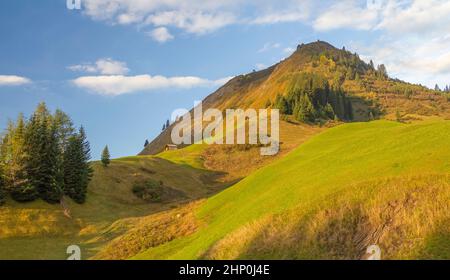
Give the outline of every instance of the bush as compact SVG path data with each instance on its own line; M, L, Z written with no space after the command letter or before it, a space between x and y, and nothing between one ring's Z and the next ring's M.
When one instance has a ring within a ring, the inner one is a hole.
M148 202L160 202L163 191L163 183L162 181L158 182L154 180L147 180L146 182L137 184L134 185L132 190L135 195L139 198L144 200Z
M5 202L6 193L2 188L0 185L0 206L4 204Z
M22 186L12 189L10 194L11 194L12 199L13 199L18 202L30 202L36 200L39 196L38 192L36 190L31 184L27 183Z

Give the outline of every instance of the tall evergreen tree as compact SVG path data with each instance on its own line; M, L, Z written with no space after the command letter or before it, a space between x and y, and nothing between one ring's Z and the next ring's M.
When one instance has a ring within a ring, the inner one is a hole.
M107 167L110 163L110 154L108 146L104 146L106 147L104 148L101 156L101 161L104 167Z
M78 203L84 203L86 199L87 188L92 176L92 170L89 161L91 157L90 154L90 147L89 143L86 139L86 135L83 127L81 127L78 133L69 138L67 149L65 150L64 157L64 193Z
M56 128L53 124L51 115L46 107L45 103L41 103L31 118L27 126L25 138L25 145L26 165L27 175L30 181L30 192L34 190L38 192L40 198L50 203L55 203L59 202L62 192L61 186L58 185L57 177L58 171L58 164L59 156L57 146ZM31 200L35 198L30 197Z
M308 95L306 94L302 94L299 99L294 108L294 114L296 119L300 121L307 122L314 121L315 113L314 107Z
M438 84L436 84L434 90L437 91L441 91L441 90Z
M74 133L72 121L66 114L58 109L53 116L47 109L45 103L41 103L27 122L21 114L16 123L10 121L7 131L0 140L1 196L6 192L11 194L12 198L20 202L32 201L39 198L51 203L58 203L66 192L79 203L85 200L87 186L92 175L92 170L89 165L90 155L90 149L83 127L78 133ZM66 181L70 182L69 187L64 186Z
M148 139L147 139L144 144L144 147L146 147L150 144L149 143Z

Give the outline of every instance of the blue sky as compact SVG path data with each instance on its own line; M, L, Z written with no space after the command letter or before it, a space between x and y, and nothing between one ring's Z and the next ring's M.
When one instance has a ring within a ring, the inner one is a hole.
M76 125L85 125L91 144L94 158L98 158L102 148L108 144L114 157L137 154L142 148L146 138L150 140L161 131L162 125L174 109L192 107L194 100L200 100L215 90L230 77L269 66L288 56L298 44L320 39L359 53L363 58L386 64L391 75L412 82L424 84L431 87L436 83L443 85L450 82L450 1L392 1L388 0L352 1L333 1L291 0L284 1L254 0L241 1L233 0L189 1L167 0L81 0L81 10L68 10L65 0L19 0L0 2L0 129L4 128L8 120L16 117L19 112L29 115L40 101L45 101L51 109L59 108L70 114Z

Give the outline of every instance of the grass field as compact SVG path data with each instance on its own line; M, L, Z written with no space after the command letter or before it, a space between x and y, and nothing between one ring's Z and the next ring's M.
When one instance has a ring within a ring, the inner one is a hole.
M449 258L450 180L450 121L436 121L407 124L385 121L347 124L328 130L312 139L282 159L257 171L234 186L209 199L196 210L196 218L205 225L192 234L152 248L136 256L137 259L260 258L358 258L368 243L377 242L383 250L385 258Z
M88 258L96 254L106 243L135 226L140 217L175 208L190 201L209 196L223 189L224 184L216 181L220 174L202 169L198 169L188 165L181 165L164 159L147 156L140 157L130 157L113 160L111 165L107 168L102 167L99 163L94 163L94 177L89 187L88 198L86 204L78 205L67 199L73 219L69 219L64 216L62 208L58 205L50 205L41 201L37 201L25 204L21 204L8 200L6 205L0 207L0 259L63 259L67 257L66 248L73 244L78 245L82 248L83 258ZM164 185L176 190L179 196L168 197L159 203L148 203L136 197L132 191L133 185L150 179L156 181L163 181Z
M380 244L383 259L449 259L450 227L450 121L432 120L408 124L386 121L346 124L326 130L282 123L282 154L272 159L260 159L256 153L258 149L236 150L215 146L195 145L176 151L165 152L156 156L128 157L114 160L108 169L94 162L95 175L89 189L88 202L84 205L69 204L74 219L67 219L59 205L51 205L38 201L28 204L20 204L9 201L0 208L0 259L65 259L67 246L74 244L81 246L83 258L106 259L282 259L358 259L369 244ZM161 181L163 185L176 191L159 203L147 203L133 195L132 186L148 180ZM229 189L230 180L245 177Z

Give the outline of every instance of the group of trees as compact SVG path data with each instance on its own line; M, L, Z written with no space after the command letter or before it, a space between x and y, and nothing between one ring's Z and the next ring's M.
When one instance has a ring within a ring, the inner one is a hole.
M39 198L50 203L58 203L65 194L78 203L85 203L88 184L92 176L92 170L89 163L90 157L90 146L84 129L75 130L71 118L59 109L54 114L50 113L45 104L41 103L29 119L25 119L23 115L19 115L18 119L14 122L10 121L6 130L0 139L0 201L8 194L15 200L21 202L33 201Z
M168 119L165 124L164 122L164 124L162 130L163 131L165 131L168 127L169 129L170 123L170 122Z
M283 114L293 115L299 121L310 122L314 122L319 119L330 119L353 120L353 111L352 104L350 100L338 85L334 85L330 87L328 80L317 74L305 73L301 73L296 77L293 85L287 95L278 95L273 105Z
M381 64L376 67L372 59L368 64L361 60L358 54L349 52L344 48L340 51L326 51L317 56L313 56L313 66L315 62L316 63L325 64L333 71L340 75L344 78L348 80L360 80L362 75L366 75L373 76L379 80L384 80L388 79L388 73L385 65Z
M438 91L442 91L448 93L450 93L450 85L446 85L443 89L440 88L438 84L435 85L435 90Z

